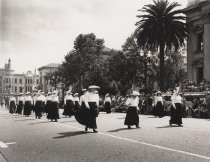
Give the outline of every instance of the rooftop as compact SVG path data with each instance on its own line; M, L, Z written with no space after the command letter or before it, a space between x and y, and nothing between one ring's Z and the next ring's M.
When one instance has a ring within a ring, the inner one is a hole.
M56 63L52 63L48 64L37 69L39 70L39 71L43 69L56 68L60 66L62 64Z

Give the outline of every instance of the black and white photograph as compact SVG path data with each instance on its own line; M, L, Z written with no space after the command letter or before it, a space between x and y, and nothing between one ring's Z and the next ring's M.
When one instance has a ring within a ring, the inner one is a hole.
M0 0L0 162L205 162L210 161L210 0Z

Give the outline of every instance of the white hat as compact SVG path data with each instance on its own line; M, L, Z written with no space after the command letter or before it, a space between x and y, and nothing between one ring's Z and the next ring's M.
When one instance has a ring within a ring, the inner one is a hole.
M98 86L92 85L87 88L89 89L100 89L100 87Z
M87 91L87 89L82 89L82 91Z
M110 96L110 94L108 92L105 96L108 97L106 96Z
M59 92L58 91L56 90L51 93L55 94Z
M27 95L31 93L29 92L24 93Z
M37 90L39 91L36 93L40 94L41 92L41 90Z
M21 95L23 95L23 93L18 94Z
M49 90L48 95L51 95L51 92Z
M14 95L14 93L10 93L10 95Z
M74 96L78 96L80 94L76 93L75 92Z
M140 93L136 91L132 91L134 92L130 95L133 96L139 96L140 94Z
M42 91L41 94L45 94L46 93Z
M161 94L161 91L157 91L156 94Z

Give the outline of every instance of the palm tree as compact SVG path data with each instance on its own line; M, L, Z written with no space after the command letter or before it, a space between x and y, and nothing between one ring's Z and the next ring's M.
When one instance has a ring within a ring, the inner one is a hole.
M141 10L137 10L143 12L142 16L141 14L136 16L141 19L136 24L137 28L135 32L135 35L137 39L137 42L140 48L144 48L152 50L159 50L159 57L160 63L159 67L160 71L159 85L162 91L163 89L164 91L164 61L165 55L164 53L165 49L170 49L174 47L176 51L180 46L184 45L184 42L187 37L188 33L186 22L185 23L186 17L182 14L185 12L181 9L174 9L179 6L181 5L176 2L170 3L169 4L168 0L153 0L153 4L149 4L144 6Z

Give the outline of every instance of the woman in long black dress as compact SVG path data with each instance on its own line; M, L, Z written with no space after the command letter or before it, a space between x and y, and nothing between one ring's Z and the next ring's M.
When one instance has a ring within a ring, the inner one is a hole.
M51 104L51 108L50 108L47 116L48 120L49 118L52 122L54 119L56 123L58 118L59 120L59 101L58 92L56 91L54 91L52 97Z
M19 95L17 104L18 104L16 113L19 115L22 115L22 113L24 106L24 100L23 93L20 93Z
M46 99L45 112L47 114L48 114L49 110L51 106L51 102L52 98L51 96L51 92L48 92Z
M16 98L15 98L13 93L11 93L11 97L9 99L9 113L13 114L14 112L15 114L16 106Z
M39 119L41 119L42 115L42 111L44 106L43 103L42 96L41 95L41 91L38 91L36 100L35 101L35 117Z
M32 106L33 102L31 95L30 97L30 92L27 92L25 98L25 103L24 108L23 115L27 116L31 115Z
M137 127L135 128L139 128L139 120L138 111L139 97L137 96L141 95L138 93L140 92L134 91L133 92L128 99L127 98L126 105L128 105L129 106L127 110L125 119L124 124L125 125L127 125L130 130L131 128L131 126L134 125Z
M155 98L155 110L154 115L160 117L158 118L163 118L161 117L165 116L164 108L163 103L163 97L161 96L161 92L159 92L161 91L157 92L157 96Z
M73 98L74 102L74 112L76 112L80 111L79 97L79 94L77 93L75 93Z
M104 104L105 110L107 114L111 113L111 98L109 94L110 93L107 93L104 100Z
M172 103L171 112L171 119L169 121L170 127L173 124L177 124L178 126L182 126L182 97L178 94L180 93L176 92L172 95L171 99Z
M64 98L64 109L63 114L65 117L69 116L70 117L74 115L73 111L74 107L73 97L71 91L67 91L67 93Z

